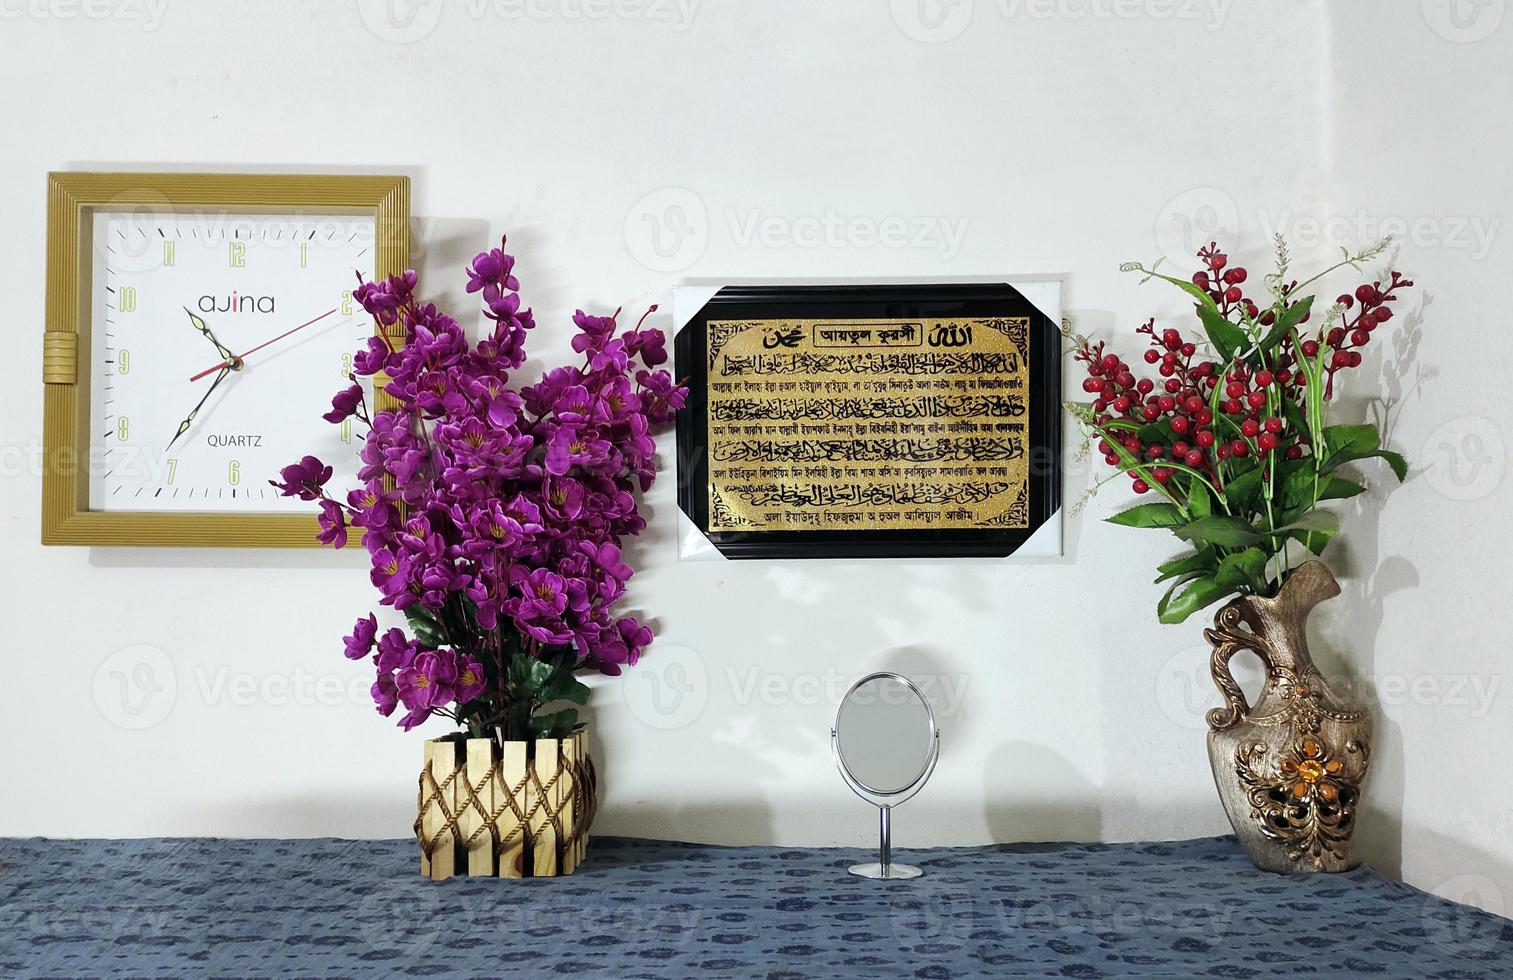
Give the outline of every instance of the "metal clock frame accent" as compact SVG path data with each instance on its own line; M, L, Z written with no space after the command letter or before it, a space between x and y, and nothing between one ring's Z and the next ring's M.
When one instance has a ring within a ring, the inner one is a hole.
M90 350L92 215L96 210L144 205L165 210L208 209L250 214L288 210L375 215L375 276L383 277L404 271L409 261L409 177L389 175L346 175L62 172L49 174L46 300L43 346L44 409L41 538L43 545L256 547L315 547L316 516L230 513L178 514L93 511L88 507L88 438L84 427L90 416L90 360L78 352Z

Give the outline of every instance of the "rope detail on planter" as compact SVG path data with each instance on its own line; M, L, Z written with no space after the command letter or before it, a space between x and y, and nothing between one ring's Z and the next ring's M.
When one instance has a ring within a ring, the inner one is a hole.
M439 782L432 763L419 774L418 815L413 828L423 854L430 860L441 840L460 841L464 850L488 832L496 856L501 856L518 835L523 836L525 846L534 847L537 835L530 830L533 820L541 813L553 832L558 847L570 847L586 836L597 807L597 778L591 757L586 756L570 761L559 757L559 769L543 783L534 767L528 767L524 776L513 787L505 783L502 761L496 758L487 774L475 786L466 779L463 766L456 766ZM565 797L549 805L549 792L565 774L572 776L572 791ZM439 809L445 820L429 837L424 831L424 815L433 804ZM490 811L479 797L492 782L505 801ZM471 809L483 820L464 840L459 819ZM507 832L500 832L500 818L512 813L515 823ZM467 795L453 812L454 784ZM562 817L565 810L572 816L572 834L565 833ZM520 799L529 799L529 806L521 807Z

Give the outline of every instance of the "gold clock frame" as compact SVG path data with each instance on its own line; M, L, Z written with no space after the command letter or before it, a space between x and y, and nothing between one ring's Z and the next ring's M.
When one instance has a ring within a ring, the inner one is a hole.
M144 206L168 210L213 209L229 213L306 210L375 215L375 276L383 277L404 271L409 257L409 177L389 175L347 175L57 172L49 174L46 297L42 368L44 395L41 537L43 545L245 547L317 547L315 516L264 514L174 514L94 511L88 508L89 439L84 427L89 417L91 237L89 220L96 209Z

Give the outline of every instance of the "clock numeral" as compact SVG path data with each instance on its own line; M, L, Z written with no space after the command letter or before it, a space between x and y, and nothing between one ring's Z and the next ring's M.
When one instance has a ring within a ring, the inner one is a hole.
M346 352L341 355L342 368L341 369L341 377L345 379L351 377L353 369L353 356L351 352Z
M116 365L117 373L121 375L127 375L130 370L130 351L126 349L119 349L116 354Z
M128 416L121 415L118 419L116 429L116 433L119 441L124 442L128 440L130 426Z
M353 440L353 427L351 419L349 418L342 421L340 428L340 436L343 442L350 444Z
M300 268L308 268L308 242L302 242L300 245Z
M175 481L177 465L177 458L171 458L167 460L167 466L166 483L171 484Z
M168 267L172 267L176 265L176 242L172 241L165 241L163 245L163 266Z
M246 267L246 244L242 242L237 241L229 243L229 267L238 268Z
M137 309L138 299L137 290L135 287L127 286L121 289L118 296L118 309L122 312L132 312Z
M238 460L231 460L228 464L228 483L233 486L239 485L241 476L240 464Z
M353 302L353 296L351 290L344 290L342 294L341 313L344 317L352 315L354 311Z

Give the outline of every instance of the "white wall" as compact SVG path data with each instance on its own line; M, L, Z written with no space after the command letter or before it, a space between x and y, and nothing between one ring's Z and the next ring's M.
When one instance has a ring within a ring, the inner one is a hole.
M0 762L37 803L0 809L0 835L404 835L411 820L420 743L328 687L365 674L340 657L339 636L372 602L361 555L40 548L38 478L27 451L39 443L45 172L54 169L369 169L412 174L419 263L431 289L461 305L459 268L505 230L541 323L534 349L544 363L562 362L573 307L640 310L682 278L1063 274L1076 328L1103 337L1182 307L1173 295L1116 271L1121 260L1181 255L1212 236L1229 236L1257 275L1278 227L1321 255L1344 223L1350 245L1396 220L1413 232L1400 260L1433 304L1395 322L1416 360L1401 377L1373 357L1356 379L1392 392L1393 442L1416 466L1408 486L1387 497L1385 469L1367 470L1375 492L1344 507L1347 544L1332 555L1347 593L1318 614L1318 659L1378 692L1379 747L1363 831L1370 860L1419 884L1492 906L1513 898L1509 778L1498 752L1513 716L1502 673L1510 483L1502 478L1512 414L1505 396L1508 178L1511 25L1445 20L1440 3L1045 0L773 4L644 0L424 5L409 29L383 19L384 3L107 3L82 12L67 0L0 0L0 83L13 97L0 177L12 357L0 358L5 709L0 710ZM1066 558L1032 563L958 562L678 564L673 558L674 486L655 487L631 603L657 620L660 646L635 673L596 685L595 722L606 791L599 831L731 842L864 843L874 820L833 773L826 738L836 696L851 676L885 665L935 679L944 755L932 784L895 821L900 846L997 840L1178 838L1226 831L1204 759L1202 711L1212 703L1199 624L1158 626L1149 578L1175 542L1099 522L1124 496L1116 484L1068 522ZM128 715L108 672L147 659L160 686L144 715ZM865 226L897 216L925 238L880 245ZM1092 481L1085 465L1069 460L1066 496L1074 501ZM696 689L675 708L669 685L683 678ZM843 229L835 241L806 237L827 223ZM1363 384L1346 411L1366 413Z

